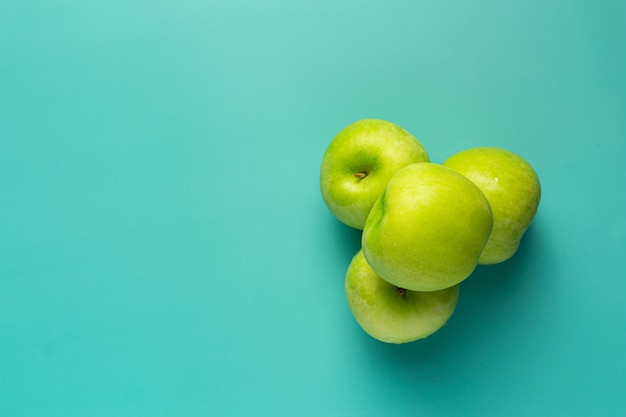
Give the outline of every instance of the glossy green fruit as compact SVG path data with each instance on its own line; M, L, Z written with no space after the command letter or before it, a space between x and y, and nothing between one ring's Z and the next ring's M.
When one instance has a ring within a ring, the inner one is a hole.
M518 155L505 149L490 147L480 147L459 152L445 161L444 165L453 169L464 175L480 188L489 201L493 214L494 221L492 233L479 259L479 264L494 264L502 262L512 257L516 252L523 236L536 214L541 196L540 182L536 172L528 162Z
M384 192L372 209L362 234L362 249L369 264L381 277L397 287L417 291L436 291L458 284L469 276L474 270L492 229L493 219L489 203L479 188L467 178L452 169L433 163L416 163L401 169L390 179Z
M328 208L335 217L347 225L357 229L363 229L367 217L374 203L382 193L389 179L401 168L412 163L428 161L428 154L422 145L414 136L394 123L377 119L364 119L351 124L338 133L330 143L323 157L320 172L320 186L323 199Z
M374 272L365 259L360 250L354 257L347 271L345 281L345 288L348 305L354 317L363 330L371 336L381 341L389 343L405 343L424 338L434 333L442 327L452 315L456 307L460 289L458 285L443 290L430 292L418 292L400 289L384 280Z

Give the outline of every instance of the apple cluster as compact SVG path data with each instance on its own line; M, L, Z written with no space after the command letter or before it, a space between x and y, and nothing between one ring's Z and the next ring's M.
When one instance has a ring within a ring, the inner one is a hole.
M431 162L423 144L410 133L396 124L381 119L363 119L348 125L335 136L324 153L320 173L320 186L323 199L330 212L342 223L362 231L361 248L351 261L345 276L346 299L351 312L362 329L372 337L387 343L406 343L427 337L443 327L455 310L460 292L460 284L473 273L477 265L497 264L506 261L516 253L522 237L536 214L541 194L539 178L531 165L516 153L497 147L478 147L465 150L451 156L441 164Z

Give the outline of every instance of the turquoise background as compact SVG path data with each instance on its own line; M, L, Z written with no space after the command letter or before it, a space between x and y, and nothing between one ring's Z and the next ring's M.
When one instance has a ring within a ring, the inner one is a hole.
M394 416L626 416L626 168L626 7L624 1L306 1L72 1L10 0L0 5L0 416ZM349 313L343 294L343 275L359 244L359 233L338 223L323 205L318 186L319 165L326 146L342 127L362 117L384 118L405 127L424 143L434 163L468 147L491 145L511 149L530 161L540 175L544 192L539 211L515 258L497 266L481 267L463 284L456 314L442 330L424 341L398 346L382 344L364 334Z

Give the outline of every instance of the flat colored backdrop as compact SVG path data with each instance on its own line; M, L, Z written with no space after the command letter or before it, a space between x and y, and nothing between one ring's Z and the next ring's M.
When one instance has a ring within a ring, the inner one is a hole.
M626 416L626 172L626 9L623 1L286 1L9 0L0 6L0 417L202 416ZM502 265L480 268L463 284L456 314L442 330L424 341L398 346L382 344L364 334L350 315L343 294L344 272L359 247L359 233L340 224L327 212L318 190L318 169L327 143L347 124L365 117L385 118L406 128L423 142L435 163L467 147L494 145L515 151L531 162L540 175L544 192L539 211L516 257Z

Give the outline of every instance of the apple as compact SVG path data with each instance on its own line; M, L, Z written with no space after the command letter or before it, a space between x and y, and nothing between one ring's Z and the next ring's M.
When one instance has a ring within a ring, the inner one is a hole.
M397 344L410 342L424 338L434 333L444 325L452 315L456 307L460 290L460 284L438 291L426 292L412 291L399 288L383 279L370 267L361 250L353 258L348 268L345 279L345 289L347 302L353 316L364 331L374 338L384 342Z
M382 193L388 181L399 169L412 163L429 161L428 155L422 144L411 134L394 123L377 119L365 119L354 122L343 129L332 139L324 154L320 171L320 186L323 199L330 212L339 220L345 224L356 229L362 230L369 212L377 199Z
M536 172L530 164L520 156L510 151L495 147L478 147L459 152L446 160L443 165L453 169L464 175L480 188L487 198L492 210L494 221L492 233L479 259L479 264L493 264L500 263L512 257L516 252L523 236L530 225L537 211L541 195L541 188L539 179Z
M423 162L409 165L399 170L389 181L381 197L377 200L368 217L362 235L362 250L369 264L381 277L397 287L415 291L436 291L458 284L469 276L474 270L492 229L493 218L488 200L479 188L467 178L456 171L440 164Z

